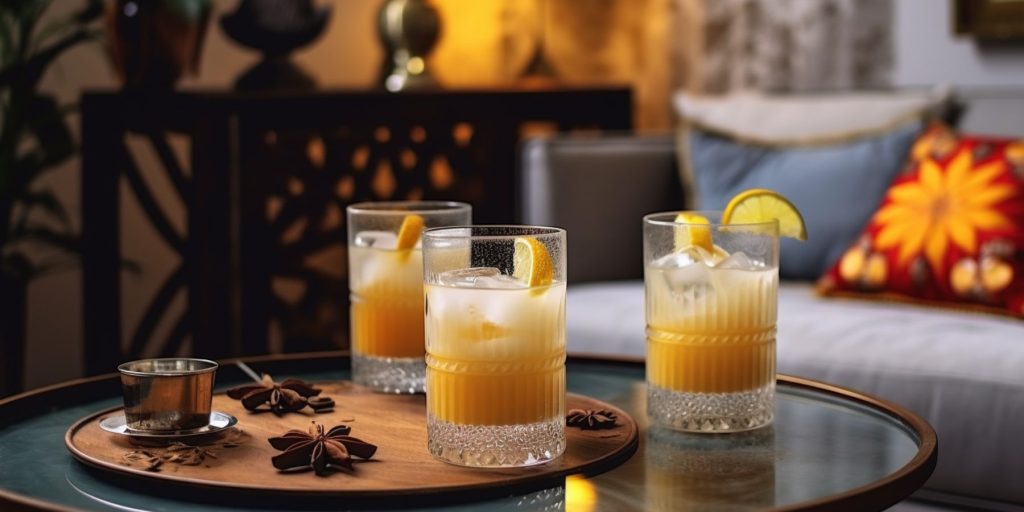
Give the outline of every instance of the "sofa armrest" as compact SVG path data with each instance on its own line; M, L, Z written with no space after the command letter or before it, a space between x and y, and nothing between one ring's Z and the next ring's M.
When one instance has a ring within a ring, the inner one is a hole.
M587 138L566 136L527 140L523 146L520 178L521 218L525 223L556 226L567 229L568 245L568 281L575 282L642 278L643 273L642 252L642 216L651 212L682 209L683 193L677 170L674 138L670 136L609 135Z

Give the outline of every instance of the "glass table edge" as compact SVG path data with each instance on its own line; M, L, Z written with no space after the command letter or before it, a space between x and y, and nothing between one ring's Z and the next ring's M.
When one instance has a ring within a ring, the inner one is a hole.
M778 511L833 510L839 505L844 509L856 510L866 506L877 507L885 500L887 506L900 502L924 484L933 472L937 461L938 447L937 435L931 425L914 412L893 402L848 388L812 379L777 373L777 383L799 390L843 399L870 410L892 421L915 440L919 449L914 457L886 478L828 497L774 509ZM88 386L100 388L120 380L116 372L54 384L0 399L0 414L24 401L45 401L46 397L77 387ZM346 351L322 352L269 355L224 359L220 363L222 367L233 365L238 360L249 364L267 362L285 363L345 358L351 355ZM76 510L48 501L0 489L0 505L18 506L15 510L31 510L65 512ZM568 364L576 363L609 365L636 370L643 369L644 358L583 353L570 353L567 358ZM18 415L1 414L0 429L35 415Z
M829 497L779 508L775 511L840 510L863 510L873 507L887 508L898 503L923 486L934 470L938 456L938 437L932 426L921 417L909 409L888 400L848 388L812 379L782 374L777 374L777 382L791 387L836 396L880 414L896 424L917 442L918 450L913 457L893 473L882 479Z
M807 501L773 509L777 512L788 511L829 510L861 510L878 507L883 509L896 504L924 485L934 470L938 455L938 439L933 427L921 417L909 409L893 402L865 393L841 386L803 377L781 374L776 374L776 382L795 389L846 400L886 418L898 426L916 442L918 450L914 457L886 478L825 498ZM637 357L575 353L569 355L569 361L639 368L644 366L644 359Z

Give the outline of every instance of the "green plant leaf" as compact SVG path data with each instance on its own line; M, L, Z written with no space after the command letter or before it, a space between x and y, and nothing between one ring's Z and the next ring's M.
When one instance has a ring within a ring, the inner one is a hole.
M88 0L86 4L79 12L75 14L74 19L77 23L86 24L100 17L104 11L104 4L103 0Z
M71 33L76 30L81 29L83 24L79 22L74 18L69 18L50 22L43 28L39 30L32 44L31 53L37 53L39 49L47 45L51 44L54 39L58 39ZM99 30L84 30L88 35L83 40L98 40L103 31Z
M80 29L41 50L20 62L0 71L0 88L11 87L22 87L28 90L35 90L43 74L50 63L68 49L79 43L91 38L93 33L85 29Z
M80 267L80 259L76 256L69 257L65 257L47 260L33 265L31 278L38 278L46 275L50 275Z
M23 0L21 4L16 16L19 27L18 31L19 37L19 41L17 47L19 55L19 59L25 59L30 48L30 40L35 31L36 25L49 4L47 0Z
M13 253L3 255L0 259L0 270L6 274L20 277L26 280L30 279L36 275L36 270L33 264L25 255L20 252L11 252Z
M79 25L72 19L60 19L49 23L39 30L33 43L32 49L34 51L48 43L53 39L76 29Z
M81 243L81 239L78 234L69 232L58 232L48 227L34 224L27 226L17 226L12 230L9 242L26 243L35 243L70 253L75 254L80 253Z
M38 126L42 124L52 122L51 119L55 118L66 122L66 116L71 113L77 112L79 109L79 105L75 103L62 105L56 107L52 114L52 118L29 119L25 124L26 127L33 130Z
M60 17L43 15L55 2L51 0L0 0L0 268L28 277L67 267L69 262L76 262L81 248L81 238L74 231L66 210L50 190L33 190L32 186L41 175L72 156L78 148L66 123L66 115L75 107L59 106L52 96L38 94L39 82L50 65L67 50L80 43L94 38L102 32L88 25L103 15L105 0L80 0L72 12ZM56 250L54 258L43 263L35 263L26 255L45 248ZM44 225L38 221L48 221L54 226ZM47 215L50 219L39 217L37 213Z
M48 172L55 170L57 165L65 161L74 155L73 147L69 149L48 148L36 147L23 153L16 158L12 166L14 172L11 180L4 192L14 198L20 197L26 193L33 182Z
M24 206L26 215L30 215L33 210L37 208L43 211L58 221L64 228L71 228L70 218L66 210L53 193L47 190L43 191L31 192L25 194L18 198L17 202Z
M28 102L26 106L26 116L31 122L28 127L31 131L44 155L41 163L46 166L51 162L58 162L72 155L75 149L75 144L71 132L65 123L64 117L54 97L50 95L34 95Z
M0 13L0 66L5 67L14 59L14 55L15 25L7 13Z
M0 10L6 11L12 15L18 17L23 16L28 9L39 9L40 6L44 7L48 0L0 0Z

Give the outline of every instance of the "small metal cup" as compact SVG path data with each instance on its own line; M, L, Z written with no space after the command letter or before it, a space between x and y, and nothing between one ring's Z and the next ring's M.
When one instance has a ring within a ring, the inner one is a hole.
M117 366L121 376L126 423L127 429L144 432L183 432L192 431L209 425L215 374L218 364L211 360L188 358L161 358L132 361Z

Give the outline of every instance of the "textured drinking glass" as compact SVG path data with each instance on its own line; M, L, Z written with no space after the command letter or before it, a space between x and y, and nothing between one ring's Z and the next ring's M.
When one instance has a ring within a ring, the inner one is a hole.
M647 340L647 412L652 423L679 430L697 432L727 432L748 430L768 425L773 417L775 378L778 277L778 223L774 221L760 224L722 225L718 212L694 212L708 219L711 224L688 224L675 221L678 212L650 214L644 218L644 245ZM714 245L711 252L691 243L708 237Z
M360 202L347 208L349 277L351 304L351 329L352 373L354 382L381 392L394 393L420 393L424 391L423 281L422 252L420 242L407 249L397 248L400 228L409 216L418 216L426 227L465 225L471 223L471 206L464 203L437 201Z
M553 228L522 226L476 226L428 230L424 235L424 272L427 366L427 407L428 449L436 458L459 465L485 467L527 466L556 459L565 449L564 416L565 384L565 230ZM523 275L531 248L543 261L534 260L535 276L549 276L535 283Z

